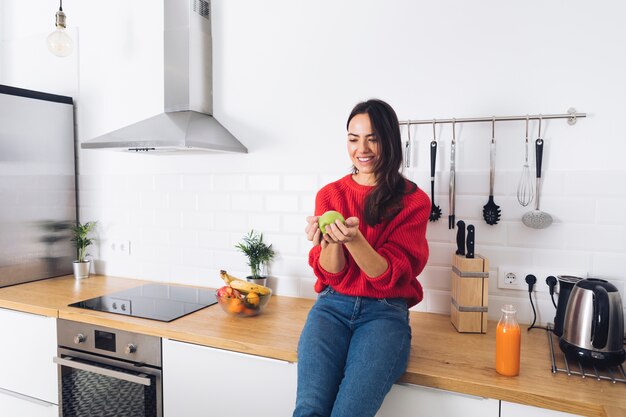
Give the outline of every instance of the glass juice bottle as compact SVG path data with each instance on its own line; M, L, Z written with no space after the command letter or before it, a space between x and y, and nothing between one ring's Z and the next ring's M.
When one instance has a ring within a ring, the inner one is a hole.
M496 366L496 370L499 374L507 376L518 376L520 368L520 356L521 334L519 325L516 318L516 309L511 305L504 305L502 308L502 315L498 323L496 331L496 353L495 358Z

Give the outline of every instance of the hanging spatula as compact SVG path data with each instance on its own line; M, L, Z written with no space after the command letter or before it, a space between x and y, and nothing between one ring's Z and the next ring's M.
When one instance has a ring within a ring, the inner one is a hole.
M431 211L429 217L429 221L437 221L441 216L441 208L435 204L435 185L434 187L435 175L436 158L437 150L437 143L435 133L435 121L433 121L433 139L430 144L430 160L431 164L430 169L431 178L430 176L431 184Z

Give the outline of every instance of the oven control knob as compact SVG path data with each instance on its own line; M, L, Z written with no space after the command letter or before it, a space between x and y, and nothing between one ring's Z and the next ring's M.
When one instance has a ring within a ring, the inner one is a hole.
M126 346L125 351L126 354L130 354L135 353L137 349L135 345L131 343Z
M75 344L79 344L85 342L86 338L81 332L74 337L74 342Z

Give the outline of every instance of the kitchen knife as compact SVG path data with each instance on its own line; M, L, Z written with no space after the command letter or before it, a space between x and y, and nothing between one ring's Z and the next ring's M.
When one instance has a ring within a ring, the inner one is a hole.
M456 240L457 244L457 249L456 254L461 255L465 255L465 225L464 221L460 220L456 223L458 229L457 230Z
M467 228L467 251L466 258L474 258L475 233L475 229L474 225L468 225Z

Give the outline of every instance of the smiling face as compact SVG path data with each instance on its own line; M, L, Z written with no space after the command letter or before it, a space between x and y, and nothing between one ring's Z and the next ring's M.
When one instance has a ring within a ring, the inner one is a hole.
M359 183L365 185L374 185L376 182L375 168L379 155L379 140L373 130L370 118L367 113L361 113L354 116L350 121L348 125L348 138L347 146L349 155L353 164L356 169L356 173L353 178Z

